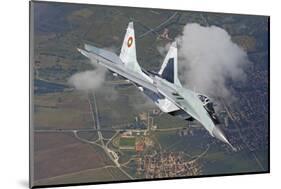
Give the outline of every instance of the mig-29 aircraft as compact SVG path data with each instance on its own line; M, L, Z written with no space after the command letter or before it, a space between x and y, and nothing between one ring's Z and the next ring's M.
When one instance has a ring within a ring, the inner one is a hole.
M199 94L189 89L183 88L178 77L178 72L177 49L176 42L173 42L166 56L159 72L157 73L142 69L138 63L136 53L136 46L133 22L130 22L128 26L121 50L120 55L119 56L114 53L107 50L95 47L91 45L85 44L84 50L80 49L77 50L92 61L97 61L97 63L105 67L116 75L119 75L125 78L135 85L141 91L149 97L162 111L171 115L179 117L185 120L193 121L194 119L201 123L205 129L209 132L210 135L229 145L234 150L235 150L223 133L217 126L219 122L214 109L213 104L208 97L202 94Z

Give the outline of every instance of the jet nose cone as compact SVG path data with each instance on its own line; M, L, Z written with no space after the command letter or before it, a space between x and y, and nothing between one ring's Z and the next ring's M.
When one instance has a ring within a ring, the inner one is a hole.
M212 131L213 136L215 137L221 141L227 144L235 151L236 151L236 147L235 149L226 138L222 131L217 127L214 127L214 129Z
M216 127L214 127L214 129L212 131L213 136L220 140L221 141L228 144L229 142L224 135L220 129Z

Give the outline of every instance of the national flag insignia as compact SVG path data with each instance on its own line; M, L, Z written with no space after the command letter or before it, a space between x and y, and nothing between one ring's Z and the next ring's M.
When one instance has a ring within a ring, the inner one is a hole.
M129 37L127 42L127 46L130 47L133 43L133 38L131 37Z

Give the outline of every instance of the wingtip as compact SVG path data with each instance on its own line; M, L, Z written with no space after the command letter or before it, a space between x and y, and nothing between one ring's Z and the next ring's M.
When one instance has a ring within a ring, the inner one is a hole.
M76 49L78 50L76 51L81 52L81 49L79 48Z
M85 50L78 48L77 47L77 51L81 53L83 55L87 57L88 57L87 52Z

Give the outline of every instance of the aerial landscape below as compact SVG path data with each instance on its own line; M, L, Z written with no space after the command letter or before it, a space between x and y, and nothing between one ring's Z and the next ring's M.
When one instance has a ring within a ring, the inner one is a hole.
M40 2L32 1L30 5L30 68L31 97L30 144L30 186L61 185L84 183L96 183L173 178L185 178L201 176L226 175L269 172L269 17L264 16L201 12L79 4Z

